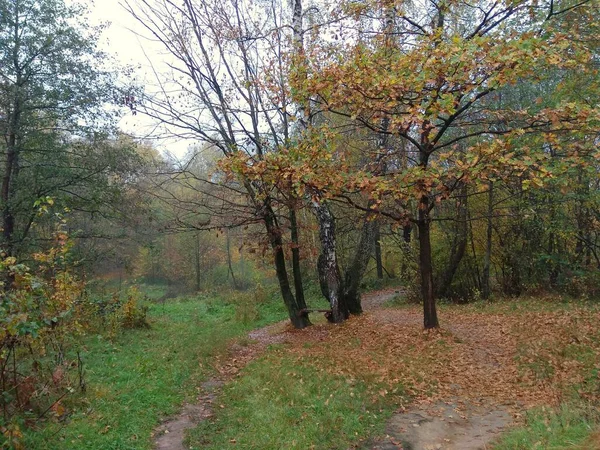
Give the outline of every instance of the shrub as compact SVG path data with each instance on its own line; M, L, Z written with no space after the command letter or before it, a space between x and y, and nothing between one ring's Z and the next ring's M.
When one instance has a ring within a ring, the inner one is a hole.
M13 419L16 413L23 412L30 416L38 418L45 415L61 416L65 412L60 400L67 394L84 385L82 378L81 362L73 346L77 338L86 331L88 321L92 313L88 309L90 305L84 294L84 284L71 273L66 263L70 245L65 233L57 232L56 245L46 252L33 255L35 270L18 262L16 258L4 256L0 260L2 299L0 306L0 384L2 388L0 403L2 414L0 425L5 441L2 448L19 448L18 440L20 435L18 422Z
M2 255L0 261L0 286L1 293L0 312L0 448L20 449L21 426L43 417L60 418L67 414L63 399L78 389L85 390L83 363L79 355L78 344L87 332L100 330L105 333L115 334L124 328L147 328L147 308L143 303L143 297L136 288L131 288L123 301L117 293L108 299L94 298L86 292L84 283L73 274L67 262L71 245L66 234L59 231L56 235L56 245L46 252L34 254L32 267L19 263L15 257Z
M141 302L145 299L141 294L137 287L133 286L128 291L126 300L120 308L121 323L124 328L149 328L149 324L147 321L147 317L148 307Z

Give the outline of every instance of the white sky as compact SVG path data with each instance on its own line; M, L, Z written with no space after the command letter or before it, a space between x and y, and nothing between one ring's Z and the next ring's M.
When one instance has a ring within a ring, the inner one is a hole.
M147 35L146 31L121 5L121 0L88 0L90 12L90 18L94 24L98 24L110 21L110 25L105 31L101 39L101 49L116 57L121 64L128 65L141 66L136 75L137 80L148 80L152 82L154 75L150 69L149 58L155 67L160 67L163 60L159 46L135 34ZM148 135L153 128L153 123L146 117L140 114L134 115L127 113L118 124L122 130L135 136L142 138ZM193 142L189 141L178 140L154 144L160 149L168 151L181 158Z

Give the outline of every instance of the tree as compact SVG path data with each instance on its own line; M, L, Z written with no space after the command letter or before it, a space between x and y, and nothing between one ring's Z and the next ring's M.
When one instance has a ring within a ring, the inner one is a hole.
M283 51L288 45L283 21L289 18L277 2L255 4L232 0L221 2L212 1L196 2L185 0L181 3L168 0L141 0L134 2L125 1L126 8L171 55L170 73L157 76L158 85L155 92L147 92L141 102L140 111L157 120L171 136L191 137L220 150L225 157L230 158L239 154L247 154L258 166L268 153L277 152L288 144L291 130L290 101L283 86L287 77ZM238 185L233 188L243 195L253 217L261 221L269 240L281 293L291 321L298 328L303 328L310 324L308 316L301 311L306 310L296 251L293 259L294 293L287 272L284 248L284 221L289 219L292 230L297 222L295 218L296 199L288 197L257 180L250 180L242 176L232 181ZM297 228L292 234L292 241L298 241ZM269 91L263 88L268 82L274 89ZM253 17L263 17L265 21L254 21ZM281 214L279 209L287 209L288 215ZM263 78L263 73L272 74Z
M18 254L30 235L37 214L33 203L41 198L69 198L72 205L91 210L106 202L116 186L108 180L110 174L129 171L131 149L111 144L107 139L116 110L109 107L118 95L113 74L102 67L107 57L96 49L96 42L100 29L74 23L85 23L85 7L80 4L67 4L62 0L0 0L0 121L2 168L0 195L0 207L2 211L2 248L9 255Z
M516 109L497 101L501 93L524 80L537 84L549 74L576 68L593 71L592 57L586 46L570 38L556 25L562 16L576 14L582 30L594 22L595 3L480 2L474 5L453 1L430 2L427 6L415 6L410 2L369 1L343 3L331 20L334 25L322 29L323 39L314 42L291 79L297 98L310 98L324 109L346 117L357 125L381 134L389 134L405 143L398 149L383 147L371 153L370 159L387 168L383 171L365 170L351 172L344 155L329 142L319 142L320 148L308 149L304 159L312 164L289 163L292 167L307 170L312 176L304 175L303 183L326 189L331 197L358 190L369 193L379 213L395 219L399 224L414 223L418 229L419 259L425 328L438 327L431 245L431 228L435 207L465 185L517 176L528 178L527 185L542 185L565 160L576 165L580 157L590 155L594 147L582 137L598 130L598 111L586 102L560 102L545 108L534 101ZM561 148L560 164L549 158L548 147ZM456 245L455 258L464 252L464 239ZM390 20L394 28L394 39L390 39ZM339 39L328 39L334 33Z

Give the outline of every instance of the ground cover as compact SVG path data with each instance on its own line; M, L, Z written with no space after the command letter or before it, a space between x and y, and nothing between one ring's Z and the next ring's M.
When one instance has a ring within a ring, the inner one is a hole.
M27 435L26 448L47 449L150 449L168 428L157 429L160 419L181 416L181 404L200 406L201 416L184 444L183 433L168 448L213 449L323 449L478 448L481 442L498 449L593 449L598 447L596 407L600 397L600 310L592 304L556 298L511 300L458 306L442 305L440 311L443 325L440 331L423 332L420 307L390 300L402 293L390 289L365 297L366 313L334 327L315 314L313 327L293 331L285 321L265 328L259 327L286 317L278 302L257 301L256 295L181 299L155 303L150 308L151 329L125 332L113 340L91 335L86 345L88 393L73 399L66 414L44 428Z
M458 443L456 426L462 434L467 427L477 436L487 433L485 445L495 442L499 449L558 448L593 448L597 417L592 413L600 395L598 373L600 366L600 312L595 305L552 297L460 306L445 305L441 309L443 329L423 333L420 307L411 305L383 307L383 301L367 300L368 312L336 327L323 322L304 330L279 332L281 343L265 357L252 363L227 385L211 420L205 421L191 434L190 448L347 448L354 446L365 448L428 448L423 442L429 442L430 448L479 448L475 439L470 447ZM426 440L432 437L419 435L417 444L406 441L407 431L384 425L389 416L398 424L402 415L414 414L417 407L426 423L432 422L450 404L459 422L444 435L436 432L437 442ZM505 436L498 439L499 430L513 426ZM326 408L327 393L332 396Z
M150 304L149 317L150 329L129 330L111 339L101 334L87 337L82 355L85 362L87 393L69 398L64 415L26 433L24 444L27 449L79 449L100 450L149 449L153 447L154 431L161 419L176 413L184 400L194 400L200 382L214 370L212 365L216 356L226 351L233 340L246 334L250 329L286 317L278 301L266 301L256 307L252 321L236 320L238 309L235 304L216 297L194 296Z

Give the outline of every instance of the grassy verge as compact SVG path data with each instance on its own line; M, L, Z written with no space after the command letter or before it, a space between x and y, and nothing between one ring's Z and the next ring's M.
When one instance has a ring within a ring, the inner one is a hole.
M459 311L465 313L496 314L525 314L533 312L547 312L568 311L574 308L585 308L591 311L596 311L600 310L600 299L583 299L567 295L563 295L551 293L546 293L542 295L524 295L520 297L494 297L488 300L477 300L464 304L457 304L444 299L438 300L438 309L441 315L447 311ZM406 295L400 294L386 301L383 307L403 309L404 308L414 308L416 303L407 300ZM443 315L441 321L442 329L445 325Z
M594 432L597 428L597 413L590 409L579 406L565 404L561 408L554 410L545 408L530 411L525 418L525 425L511 430L505 433L494 447L494 450L527 450L531 449L558 450L568 449L587 450L595 450L600 449L600 442Z
M25 437L25 447L33 449L122 450L152 448L152 431L162 417L174 414L185 398L191 398L199 381L210 372L210 362L213 357L226 349L230 340L261 324L283 319L286 315L277 301L266 301L258 309L252 321L236 320L236 304L196 297L152 305L149 312L151 329L124 332L112 341L100 336L90 336L85 343L83 355L86 371L87 393L70 399L66 405L69 415L60 421L45 424L41 429L28 431Z
M377 385L353 379L328 374L291 356L288 352L275 350L248 365L243 371L242 376L226 386L219 402L224 408L218 408L214 420L204 422L191 433L189 440L190 449L225 449L229 448L260 449L344 449L371 435L381 433L386 420L391 414L399 397L377 395Z

